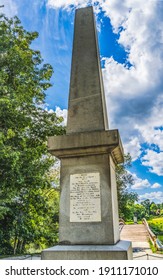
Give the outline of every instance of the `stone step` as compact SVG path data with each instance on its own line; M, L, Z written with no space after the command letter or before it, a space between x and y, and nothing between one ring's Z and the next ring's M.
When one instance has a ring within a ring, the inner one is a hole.
M123 240L127 240L132 242L132 248L138 250L149 250L150 248L148 240L148 234L144 225L140 224L136 224L132 225L125 225L122 230L120 235L120 239Z
M146 230L144 225L140 224L136 224L132 225L125 225L122 230L120 236L121 240L126 240L134 242L148 242L148 234Z

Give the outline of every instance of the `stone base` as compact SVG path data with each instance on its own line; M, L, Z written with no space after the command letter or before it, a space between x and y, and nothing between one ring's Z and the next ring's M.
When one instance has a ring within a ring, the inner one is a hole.
M133 259L131 242L127 241L119 241L117 244L113 245L59 245L46 249L42 251L41 259L44 260L131 260Z

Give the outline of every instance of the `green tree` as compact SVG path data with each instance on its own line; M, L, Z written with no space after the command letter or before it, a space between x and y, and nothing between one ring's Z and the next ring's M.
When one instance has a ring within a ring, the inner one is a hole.
M1 252L9 252L13 248L24 247L24 243L38 238L41 234L44 235L40 227L39 234L37 234L39 224L45 224L46 213L49 211L47 198L43 193L53 188L53 192L56 191L52 185L52 179L49 175L49 171L54 164L54 159L47 153L47 137L53 135L64 133L64 129L61 125L62 119L57 117L55 113L49 113L45 108L45 91L51 86L50 81L53 71L51 64L43 64L43 60L39 51L31 49L31 44L38 36L38 32L27 32L21 25L21 23L17 17L10 19L1 14L0 19L0 117L0 220L1 224L0 231L0 244Z
M134 192L132 192L128 189L133 185L134 181L132 174L127 171L127 167L128 169L131 165L131 157L128 153L124 158L124 163L116 166L116 177L118 194L119 214L121 218L127 219L131 219L133 218L133 214L131 208L138 199L138 194Z
M137 216L138 220L142 220L145 216L145 214L146 210L144 206L140 204L134 204L133 207L132 212L133 210L133 215Z
M147 199L143 201L142 200L141 205L143 205L144 206L146 211L145 212L145 218L149 218L150 214L150 207L151 203L149 199Z
M158 215L156 214L158 209L159 209L157 205L158 204L156 204L153 202L151 202L150 207L150 214L154 215Z

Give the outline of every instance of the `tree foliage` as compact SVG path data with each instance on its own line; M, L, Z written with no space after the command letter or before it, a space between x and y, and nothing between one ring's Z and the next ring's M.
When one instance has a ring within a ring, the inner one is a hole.
M57 220L54 213L59 209L54 205L49 205L48 197L44 193L51 191L58 201L58 191L52 185L53 178L49 175L49 171L54 164L54 159L47 153L47 137L53 135L64 133L64 129L61 125L62 119L57 117L55 113L49 113L45 108L45 91L51 86L50 81L53 71L51 64L43 64L43 60L39 51L31 49L31 44L38 36L38 32L27 32L21 25L21 23L17 17L10 19L1 14L0 19L0 121L0 220L1 224L0 231L0 242L1 252L6 253L10 252L14 248L15 253L18 247L24 248L26 243L30 241L35 241L44 236L48 235L46 225L53 221L55 225Z
M131 187L134 182L132 175L132 174L127 171L127 167L128 169L131 165L131 157L128 153L124 158L124 163L116 166L116 177L118 193L119 214L120 217L126 219L130 219L132 214L131 213L131 208L138 199L138 197L137 193L133 192L131 192L129 188Z
M118 193L119 213L120 217L127 221L128 220L133 221L133 217L136 216L138 220L142 220L144 218L148 219L153 216L159 216L163 215L163 204L156 204L156 203L152 201L152 202L148 199L145 200L140 203L137 203L138 199L138 194L135 192L131 191L131 186L133 185L134 181L132 174L127 170L131 165L131 155L127 154L124 159L124 163L116 166L116 174Z

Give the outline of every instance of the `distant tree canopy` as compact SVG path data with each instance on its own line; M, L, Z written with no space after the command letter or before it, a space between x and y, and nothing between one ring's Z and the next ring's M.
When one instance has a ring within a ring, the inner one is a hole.
M132 174L127 171L127 167L128 169L131 165L131 156L128 154L124 156L124 163L116 166L116 175L118 194L119 214L120 217L126 219L134 218L133 217L133 213L131 213L130 209L138 199L138 195L136 192L132 192L129 190L129 186L130 188L134 182Z
M117 187L118 191L119 216L125 220L126 221L128 220L133 221L133 217L136 216L138 220L142 220L142 218L144 218L148 219L153 216L156 216L163 215L163 203L159 204L156 204L156 203L152 201L152 202L148 199L145 200L140 203L136 203L138 202L138 194L135 192L131 192L129 188L133 185L134 181L132 174L126 170L131 166L131 157L128 153L124 158L124 163L122 164L117 165L116 170Z
M3 15L0 15L0 253L8 253L22 251L27 243L45 239L49 243L58 237L51 234L50 230L56 224L58 219L58 189L53 187L54 176L49 175L54 164L54 160L47 151L47 137L64 133L64 129L61 125L62 119L57 117L55 113L49 113L45 108L45 91L51 86L50 81L53 71L51 64L43 64L43 60L39 51L31 48L31 44L38 36L38 32L27 32L21 25L20 20L16 17L9 19ZM47 193L51 193L50 197L55 197L55 203L52 204Z

